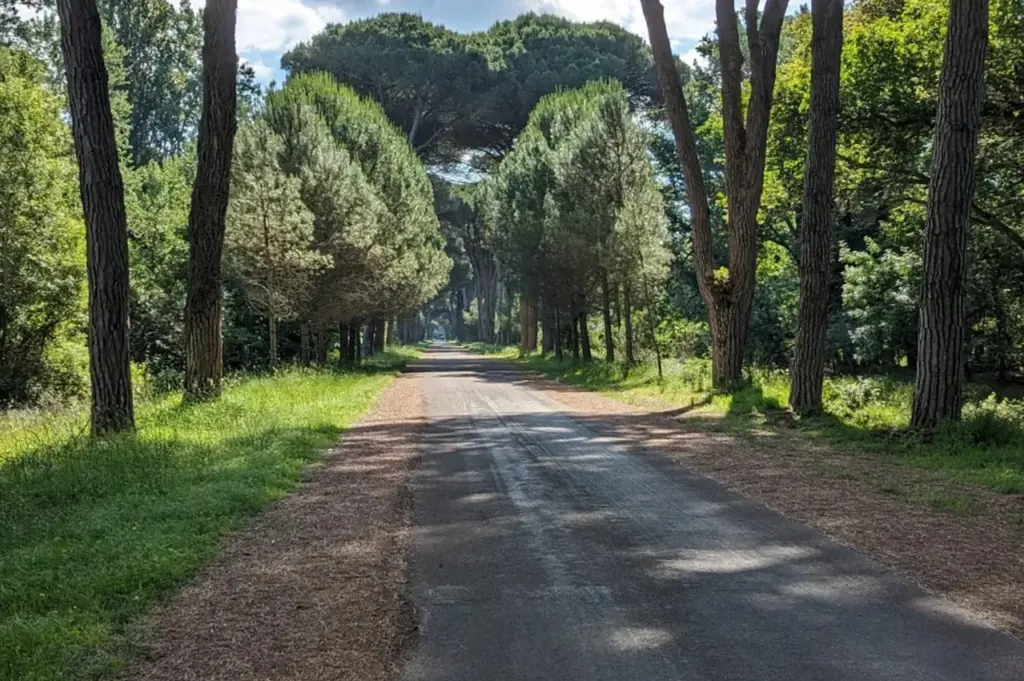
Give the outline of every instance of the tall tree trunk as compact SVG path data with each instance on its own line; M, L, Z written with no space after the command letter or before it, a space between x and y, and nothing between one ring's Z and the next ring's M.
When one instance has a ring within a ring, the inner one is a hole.
M569 335L572 352L573 361L578 362L580 358L580 342L578 328L579 317L571 314L569 326Z
M623 305L625 333L625 350L627 367L636 364L632 318L632 310L631 289L628 283L624 286L623 301Z
M970 218L974 184L974 169L984 87L984 66L987 48L988 0L951 0L939 93L935 137L925 230L916 381L911 422L916 428L933 428L941 422L960 419L963 399L965 315L964 310Z
M536 351L537 347L538 317L537 302L536 297L524 293L520 298L520 347L522 351L527 353Z
M609 364L615 362L614 349L613 326L611 312L611 308L612 292L610 288L608 273L606 271L602 273L602 309L604 328L606 360Z
M582 358L584 362L591 362L593 358L592 356L591 341L589 332L587 311L583 311L578 318L580 342L581 340Z
M794 356L791 377L790 404L795 411L802 413L819 413L822 409L822 394L827 346L829 293L833 221L833 201L839 106L839 81L843 34L844 0L812 0L813 38L812 45L811 101L808 134L808 150L805 166L800 259L799 263L800 293Z
M542 354L548 354L554 352L556 348L557 324L553 306L545 300L540 300L541 309L542 341Z
M694 261L697 271L698 286L708 312L712 343L713 379L716 388L727 389L740 382L753 304L757 250L757 217L762 193L769 118L775 81L780 32L789 0L767 0L759 21L758 0L745 0L745 11L748 46L750 86L745 118L742 79L744 57L741 48L734 0L715 0L722 76L722 105L728 214L729 252L727 275L722 278L714 258L710 208L697 145L666 28L660 0L641 0L667 115L675 137L677 155L682 166L690 209Z
M320 366L326 365L329 350L330 340L330 335L326 323L320 323L317 328L316 341L316 363Z
M300 323L300 360L303 366L309 366L310 362L310 329L308 320Z
M386 322L384 318L379 318L374 321L374 328L373 341L375 353L383 352L386 346Z
M189 253L185 318L186 356L185 399L198 400L218 396L223 372L221 327L222 317L222 259L226 214L229 196L230 170L236 125L236 104L237 56L235 46L235 32L237 0L208 0L203 13L204 36L203 55L203 103L198 136L198 165L192 197L188 229Z
M474 257L472 261L476 286L478 322L478 341L491 344L495 343L495 317L498 280L496 263L493 255L489 250L477 247L472 252Z
M339 344L338 353L338 368L343 369L346 365L348 361L348 354L349 350L348 346L349 336L347 324L338 323Z
M456 300L454 328L454 333L456 338L460 343L465 341L464 317L465 303L466 294L463 287L459 287L455 292Z
M271 368L275 368L277 366L278 358L278 348L277 325L277 321L275 315L271 314L268 319L269 323L269 360Z
M353 367L358 364L359 346L359 325L355 322L350 322L347 326L347 363Z
M102 50L102 27L95 0L59 0L57 6L61 28L61 47L65 63L75 148L79 169L79 185L86 227L86 249L88 284L88 340L91 393L91 432L96 436L135 429L129 358L129 285L127 231L123 183L119 168L115 132L108 91L108 77Z
M563 331L559 311L557 305L553 309L554 324L553 326L554 346L556 357L559 362L563 362Z

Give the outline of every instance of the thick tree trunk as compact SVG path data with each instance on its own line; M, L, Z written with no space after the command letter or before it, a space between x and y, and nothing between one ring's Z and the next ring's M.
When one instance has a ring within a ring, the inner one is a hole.
M465 293L461 286L455 293L456 300L455 303L455 317L453 326L456 340L460 342L464 342L466 337L464 327Z
M844 0L812 0L813 38L812 45L811 101L808 134L808 151L805 166L800 259L799 263L800 293L794 356L791 377L790 404L795 411L802 413L819 413L822 409L822 394L827 345L829 293L833 222L833 200L839 109L839 82L843 32Z
M237 0L210 0L203 12L203 111L199 127L199 159L188 218L188 257L187 292L185 303L185 399L205 399L219 394L223 367L220 326L222 289L221 268L224 245L224 229L230 180L231 156L236 126L236 86L239 60L234 47L234 27L238 5Z
M222 259L226 214L229 196L230 170L236 125L236 104L237 56L235 48L235 32L237 0L208 0L203 13L204 36L203 55L203 103L198 136L198 162L188 226L189 253L185 318L186 356L185 397L191 400L205 399L218 395L223 372L221 326L222 318Z
M303 321L300 325L300 360L303 366L309 366L310 362L310 329L308 321Z
M386 321L383 319L378 319L374 322L373 345L375 353L383 352L386 346Z
M916 380L911 425L918 428L933 428L941 422L960 419L963 399L965 316L964 310L970 218L974 184L974 169L984 87L984 66L987 48L988 0L951 0L940 85L925 234Z
M602 287L602 311L604 327L604 335L606 358L607 363L611 363L615 362L614 347L613 328L611 310L612 291L611 291L607 272L603 272Z
M554 352L556 344L556 321L553 306L544 300L540 301L541 310L542 354L548 354Z
M573 360L574 362L578 362L580 359L580 340L578 330L579 316L572 316L569 325L569 334Z
M667 114L675 137L677 155L682 166L690 209L694 260L700 292L707 308L712 339L713 380L716 387L725 390L740 382L753 302L757 253L757 217L762 193L769 117L772 104L780 34L788 0L767 0L759 22L758 0L746 0L745 11L748 44L750 89L745 112L742 79L744 57L741 48L734 0L716 0L716 10L722 78L722 106L728 215L729 253L727 276L722 278L714 258L710 210L695 135L686 104L659 0L641 0Z
M347 363L351 366L356 366L359 362L359 349L360 345L359 332L359 324L356 322L350 322L347 326Z
M342 370L346 365L348 360L348 330L347 325L340 323L338 325L339 346L338 351L338 358L337 367Z
M563 331L559 311L556 305L553 311L554 323L553 328L554 346L556 357L559 362L562 362L564 358L563 353Z
M634 339L632 317L632 304L630 287L627 283L624 287L623 302L623 310L625 341L625 350L627 367L636 364L634 345Z
M325 365L328 357L330 342L330 334L325 323L318 324L316 338L316 363L320 366Z
M86 227L86 249L88 288L88 340L91 393L91 431L96 436L135 429L129 358L129 285L127 231L123 183L119 168L115 132L108 91L108 76L102 52L102 27L95 0L59 0L57 6L61 28L61 46L65 63L81 197Z
M581 341L582 358L584 362L591 362L593 358L592 355L591 341L589 333L588 320L585 310L578 318L580 342Z
M493 344L495 340L495 318L498 281L496 264L492 253L484 249L478 249L476 255L473 259L474 277L476 284L478 323L478 341Z
M527 353L536 351L538 343L538 314L536 298L525 294L520 297L520 347L522 351Z

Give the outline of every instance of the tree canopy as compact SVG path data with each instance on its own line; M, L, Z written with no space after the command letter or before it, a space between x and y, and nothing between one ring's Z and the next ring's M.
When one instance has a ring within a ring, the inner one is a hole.
M401 127L418 153L431 163L457 162L466 152L479 152L496 161L508 152L539 99L559 88L575 88L597 78L613 78L623 82L634 104L656 99L656 87L650 55L641 38L612 23L576 23L557 16L530 14L496 24L482 34L459 34L410 14L383 14L370 19L332 26L285 54L281 65L293 73L327 71L365 96L378 100L391 120Z

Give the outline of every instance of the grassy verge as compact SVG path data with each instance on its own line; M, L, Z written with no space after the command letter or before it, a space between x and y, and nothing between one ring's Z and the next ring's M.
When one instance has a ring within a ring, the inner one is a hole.
M220 539L249 516L295 488L303 469L336 440L344 428L364 413L398 368L415 354L404 349L376 358L359 372L338 373L290 370L271 377L243 379L230 385L216 403L184 407L177 395L145 401L137 410L138 435L98 442L80 436L83 420L76 415L44 416L9 415L0 421L0 680L101 679L115 674L131 652L133 624L157 600L170 593L215 554Z
M510 359L519 357L519 349L513 346L504 346L484 343L482 342L463 343L463 347L475 352L486 355Z
M584 365L533 354L518 361L554 379L646 407L673 409L683 427L730 432L739 435L788 432L807 440L851 451L886 456L916 467L937 471L951 481L980 485L999 493L1024 494L1024 402L986 400L984 388L973 386L963 422L936 433L933 443L924 444L919 437L907 432L913 386L904 379L889 377L838 377L827 379L824 396L827 415L794 423L783 412L788 402L789 380L787 371L754 370L746 387L726 394L711 390L711 369L708 360L665 361L664 377L660 382L653 366L643 364L628 371L621 365L596 361ZM501 351L492 347L488 353L514 359L518 353L512 348ZM934 506L958 505L953 501L938 499L927 502Z

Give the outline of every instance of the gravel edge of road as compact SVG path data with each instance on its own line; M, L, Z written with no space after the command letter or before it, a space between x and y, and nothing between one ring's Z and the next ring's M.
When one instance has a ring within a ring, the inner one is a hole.
M418 626L407 585L412 499L408 478L419 461L427 414L419 376L403 373L384 390L368 415L345 431L339 444L307 472L300 488L257 517L249 526L229 539L217 559L168 603L149 616L140 653L121 678L131 681L246 681L287 678L293 680L383 681L394 677L403 656L415 640Z

